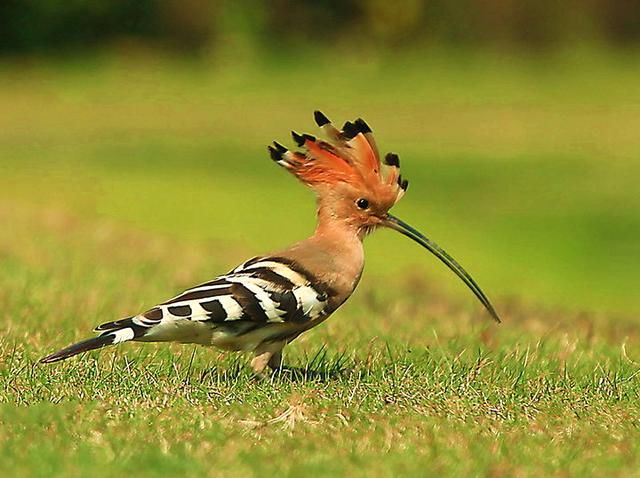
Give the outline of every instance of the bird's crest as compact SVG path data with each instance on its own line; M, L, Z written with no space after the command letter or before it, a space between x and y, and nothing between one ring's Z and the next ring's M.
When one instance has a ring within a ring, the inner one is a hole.
M298 147L303 148L304 152L290 150L276 141L268 148L273 160L288 170L304 183L316 190L321 190L323 186L330 186L340 182L347 183L375 194L391 206L399 200L407 189L408 181L402 178L399 171L399 158L395 153L389 153L381 160L371 129L364 120L359 118L353 122L346 122L341 131L337 129L322 112L314 111L314 119L326 137L328 141L316 139L313 135L292 132L292 136Z

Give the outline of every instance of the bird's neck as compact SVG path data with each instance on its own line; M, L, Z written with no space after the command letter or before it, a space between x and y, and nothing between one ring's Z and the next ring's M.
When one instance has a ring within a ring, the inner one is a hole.
M359 228L346 220L336 218L329 213L324 213L323 211L319 211L314 236L329 238L340 238L340 240L345 240L349 242L362 242L364 235L361 233Z
M329 216L319 215L316 230L312 236L292 246L279 254L294 260L325 284L335 291L335 295L330 298L332 308L336 308L350 296L359 281L364 265L364 254L362 240L357 229L347 223L335 220Z
M330 252L332 257L332 263L338 265L344 264L344 267L360 275L364 263L363 248L362 241L365 235L360 227L352 221L343 217L339 217L331 208L325 207L321 202L317 215L317 225L314 234L309 240L321 248Z
M362 238L357 228L343 222L319 218L315 233L308 240L308 244L316 251L313 266L323 281L331 285L333 289L338 293L332 298L333 306L337 307L349 297L359 282L364 266L364 254Z

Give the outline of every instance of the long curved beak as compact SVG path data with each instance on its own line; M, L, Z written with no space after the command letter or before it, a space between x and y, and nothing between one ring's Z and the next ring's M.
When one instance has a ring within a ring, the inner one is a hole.
M445 251L435 243L426 237L421 233L401 220L387 213L384 219L383 224L387 227L393 229L410 238L431 252L460 278L471 290L484 306L495 321L499 323L501 321L492 304L471 276L465 271L463 267L459 264Z

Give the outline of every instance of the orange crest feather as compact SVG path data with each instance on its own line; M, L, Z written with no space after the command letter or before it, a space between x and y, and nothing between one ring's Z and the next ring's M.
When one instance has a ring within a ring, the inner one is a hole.
M335 128L324 114L316 110L314 114L316 122L326 135L329 141L318 140L311 135L292 132L293 138L297 145L305 149L305 153L290 150L276 142L269 149L272 159L288 170L303 182L313 188L322 185L330 185L342 182L389 199L392 204L398 201L407 189L408 181L402 179L399 173L399 157L392 153L387 154L382 165L371 129L363 119L345 123L342 130Z

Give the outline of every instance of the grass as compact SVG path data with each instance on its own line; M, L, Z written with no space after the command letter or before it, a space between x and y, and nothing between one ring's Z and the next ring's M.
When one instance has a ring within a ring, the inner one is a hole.
M307 62L232 70L145 59L56 64L5 65L0 68L0 220L0 404L0 469L15 476L214 475L354 475L589 476L637 476L639 465L640 332L637 270L640 203L635 189L640 175L638 64L626 59L589 56L549 61L427 57L332 65L323 81ZM243 356L188 346L129 344L44 368L35 362L47 352L87 335L95 324L140 310L184 288L226 270L249 255L285 245L305 235L313 226L313 197L268 161L263 147L272 139L284 139L289 128L311 129L310 110L320 107L337 120L362 114L378 133L379 145L399 151L411 187L395 213L439 241L473 273L506 319L495 327L451 274L411 243L386 231L367 240L367 269L357 293L334 317L287 348L286 363L308 370L304 377L281 374L261 383L253 381Z

